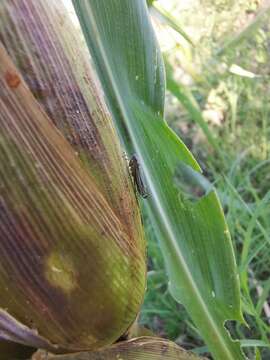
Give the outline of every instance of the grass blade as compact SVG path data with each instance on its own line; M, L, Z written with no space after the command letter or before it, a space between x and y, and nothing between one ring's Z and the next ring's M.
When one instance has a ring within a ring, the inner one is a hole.
M178 23L177 19L176 19L159 4L157 2L153 2L150 9L152 14L169 26L181 35L190 45L195 46L192 40L189 36Z
M170 64L166 61L166 71L167 89L176 97L189 113L192 119L202 130L209 143L220 157L222 160L223 156L218 143L214 137L213 137L212 133L209 128L207 123L204 118L198 104L192 95L186 87L178 82L175 81L173 77L173 70Z
M216 52L216 56L220 56L224 54L228 51L231 50L239 45L242 41L246 39L255 31L261 25L262 21L266 20L267 16L269 16L270 10L270 1L268 0L263 4L261 9L253 20L248 23L240 32L231 38L225 41L223 45Z

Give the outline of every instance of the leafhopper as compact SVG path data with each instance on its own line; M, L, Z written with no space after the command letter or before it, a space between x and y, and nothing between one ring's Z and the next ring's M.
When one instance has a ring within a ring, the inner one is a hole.
M148 193L146 187L144 183L140 169L140 166L137 158L136 155L133 155L130 160L129 163L130 170L138 193L144 198L147 198L149 194Z

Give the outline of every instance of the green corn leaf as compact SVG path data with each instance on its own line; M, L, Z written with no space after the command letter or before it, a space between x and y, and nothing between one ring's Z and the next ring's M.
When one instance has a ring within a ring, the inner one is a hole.
M142 0L79 0L72 1L79 18L119 132L129 154L135 151L146 179L150 196L146 201L150 216L153 221L160 240L160 245L164 255L173 296L185 306L213 355L215 359L221 360L244 359L239 343L232 340L223 323L228 319L243 321L240 306L240 294L235 261L231 241L222 210L215 191L204 181L202 186L200 167L182 142L169 128L163 119L165 81L163 63L149 18L146 2Z

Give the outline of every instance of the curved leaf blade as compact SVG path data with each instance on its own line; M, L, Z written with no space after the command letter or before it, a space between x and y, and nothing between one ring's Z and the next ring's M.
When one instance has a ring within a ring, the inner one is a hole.
M221 208L215 192L211 191L194 203L187 199L185 193L178 188L176 181L178 169L183 165L192 169L192 178L200 168L192 156L178 138L167 126L162 118L164 102L164 89L163 64L149 19L145 2L140 0L129 1L123 0L105 1L101 0L73 1L104 88L119 131L129 152L136 151L145 174L151 195L147 203L151 217L156 226L171 282L173 295L177 300L182 302L200 331L210 350L216 359L242 359L243 355L238 342L232 340L223 325L227 319L241 320L239 285L231 241Z

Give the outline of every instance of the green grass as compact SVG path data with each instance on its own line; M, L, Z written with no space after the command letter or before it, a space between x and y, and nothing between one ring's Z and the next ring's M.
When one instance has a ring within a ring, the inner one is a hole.
M163 257L162 256L159 245L154 235L154 232L147 218L145 220L145 226L148 243L148 255L149 259L148 266L148 285L140 320L142 324L147 326L155 333L167 338L172 339L183 346L187 349L195 348L193 346L202 346L204 342L200 339L196 329L191 322L183 306L177 303L172 297L168 289L168 279L164 267Z
M203 169L207 169L205 176L214 183L220 196L233 241L239 272L242 294L242 305L249 328L230 322L227 325L232 332L234 337L244 339L256 339L269 343L270 323L266 313L269 301L270 281L270 192L269 188L270 178L270 111L269 94L270 86L270 25L265 21L239 43L230 48L220 57L216 57L214 49L220 47L216 39L208 40L211 46L205 58L195 50L194 59L200 58L200 67L204 80L190 83L188 89L197 101L201 110L210 109L220 115L219 123L204 120L211 137L203 135L202 127L188 107L181 103L171 94L167 94L167 120L178 133L196 157ZM148 287L141 315L141 322L162 336L175 340L185 348L197 348L204 345L183 307L174 301L168 291L168 280L164 270L162 255L146 218L149 262ZM233 63L260 76L252 79L230 73L229 68ZM270 348L260 347L262 359L270 359ZM254 357L254 347L244 347L249 359ZM170 56L173 60L172 65L175 70L179 66L174 57ZM214 149L218 145L219 153ZM207 56L212 51L212 57ZM179 89L183 89L180 82Z

